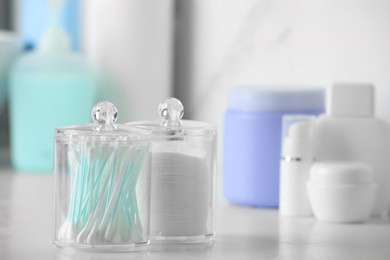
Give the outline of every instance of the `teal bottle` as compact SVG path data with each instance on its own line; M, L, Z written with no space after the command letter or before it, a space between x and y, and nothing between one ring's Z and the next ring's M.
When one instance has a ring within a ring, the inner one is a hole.
M17 60L11 72L10 99L11 154L12 163L16 170L22 172L35 172L40 173L53 172L53 160L55 128L71 125L82 124L90 121L90 109L95 103L96 85L92 68L80 55L71 52L70 41L68 36L56 22L52 22L51 26L47 29L38 45L36 50L23 56Z

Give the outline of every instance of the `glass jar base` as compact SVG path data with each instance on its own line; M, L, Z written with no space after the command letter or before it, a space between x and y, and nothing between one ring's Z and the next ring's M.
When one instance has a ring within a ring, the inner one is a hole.
M203 243L207 244L212 242L215 235L215 233L209 233L211 234L192 236L152 236L150 237L152 245L157 244L198 244Z
M74 251L96 252L113 253L127 252L138 251L142 251L146 250L150 242L148 241L138 243L134 244L124 244L102 245L93 245L79 244L75 244L65 243L57 241L53 241L56 246L56 247L62 250L71 252Z

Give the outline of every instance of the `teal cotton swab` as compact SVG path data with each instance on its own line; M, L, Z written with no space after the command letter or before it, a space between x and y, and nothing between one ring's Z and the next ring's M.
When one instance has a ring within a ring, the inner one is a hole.
M60 185L57 191L57 201L63 204L60 208L62 215L56 214L56 223L60 222L61 226L57 227L56 242L61 246L105 250L115 245L126 245L130 246L147 243L148 237L142 226L149 223L150 170L149 166L150 131L134 130L124 125L115 124L117 113L115 106L108 102L103 102L96 105L91 113L94 124L72 127L57 130L56 139L56 173L59 178L56 182ZM137 196L142 199L139 202Z
M91 212L86 223L80 232L77 237L77 243L87 243L87 240L90 233L92 229L96 224L97 220L96 219L97 214L103 214L98 212L104 210L104 204L106 189L109 183L106 178L104 179L102 188L96 191L96 194L93 195L98 197L98 199L96 205L93 212ZM109 158L107 163L102 171L102 174L105 175L105 172L108 176L111 171L112 164L114 160L114 154L112 154Z
M71 199L71 205L67 221L60 230L61 236L69 236L65 241L90 244L100 244L113 241L122 242L127 242L120 239L142 239L143 235L142 227L139 218L135 189L139 174L146 154L145 150L136 148L130 149L127 147L115 147L110 147L109 157L103 155L98 149L93 150L82 150L81 161L77 162L78 167L72 167L77 169L74 175L73 189L74 193ZM127 211L123 212L119 209L119 204L127 203ZM95 169L104 166L101 171ZM126 223L126 218L129 223ZM90 206L89 210L86 209Z

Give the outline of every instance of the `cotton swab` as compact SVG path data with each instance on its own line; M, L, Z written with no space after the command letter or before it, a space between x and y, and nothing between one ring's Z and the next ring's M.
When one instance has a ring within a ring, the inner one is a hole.
M60 246L68 246L82 248L101 248L105 250L116 245L123 246L131 246L148 243L148 229L143 226L149 224L150 190L150 163L149 159L150 139L150 130L136 130L123 125L115 124L117 116L117 111L114 105L108 102L97 103L91 113L94 123L90 125L84 125L57 129L56 140L56 182L58 186L55 200L61 205L57 208L56 221L57 225L56 244Z
M111 153L103 153L98 149L83 151L76 149L70 152L71 164L71 168L74 172L72 186L73 193L71 197L69 210L67 219L59 230L58 238L63 241L90 244L101 244L114 241L118 243L124 243L131 239L139 239L142 234L142 227L139 219L135 189L138 178L147 150L139 148L130 149L127 147L111 147ZM125 208L121 205L127 205ZM82 159L76 160L77 157Z

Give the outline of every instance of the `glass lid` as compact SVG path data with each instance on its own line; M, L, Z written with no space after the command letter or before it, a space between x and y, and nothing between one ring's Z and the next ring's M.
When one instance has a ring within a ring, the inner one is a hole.
M100 102L95 105L91 111L91 115L93 123L91 124L69 126L56 129L56 137L74 138L87 137L97 137L105 140L107 139L102 137L120 138L121 137L128 140L128 138L136 140L148 139L150 138L151 130L131 127L121 124L114 124L117 120L118 116L118 112L116 106L110 102L104 101L106 102Z
M149 130L152 131L153 135L172 136L193 136L216 135L216 128L214 125L202 122L189 120L182 120L184 113L184 108L182 104L178 99L174 98L168 98L163 102L159 105L158 110L160 117L160 121L144 121L127 123L126 125L139 129Z

